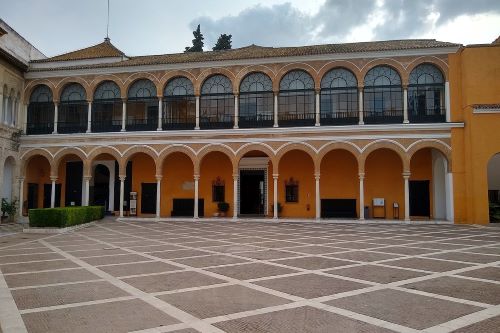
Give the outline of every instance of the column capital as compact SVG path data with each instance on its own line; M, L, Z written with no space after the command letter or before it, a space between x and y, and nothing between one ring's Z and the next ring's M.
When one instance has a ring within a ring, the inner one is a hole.
M122 182L124 182L126 178L126 175L119 175L119 180Z
M358 87L357 87L359 92L362 92L364 90L364 86L362 85L358 85Z
M21 182L25 180L25 178L26 177L22 176L17 178L19 182Z
M363 180L365 177L365 173L364 172L360 172L359 174L358 172L358 176L360 180Z
M155 177L157 181L161 181L163 177L162 175L155 175Z
M50 180L53 182L56 182L58 180L58 176L50 176Z
M409 179L411 175L411 172L407 171L406 171L402 173L403 178L405 179Z
M233 174L233 180L236 180L236 182L239 178L239 174Z
M319 180L320 178L320 173L315 173L314 176L315 180Z
M274 174L272 175L273 179L278 179L279 178L279 174Z
M84 175L83 178L85 181L90 181L92 178L92 176L90 175Z
M200 175L196 174L193 176L195 181L198 181L200 179Z

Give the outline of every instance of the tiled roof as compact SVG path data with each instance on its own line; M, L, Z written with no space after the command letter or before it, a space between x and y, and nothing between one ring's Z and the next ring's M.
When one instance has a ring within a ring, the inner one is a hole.
M102 43L89 47L78 50L53 57L40 60L32 61L35 62L41 62L64 61L79 60L100 58L111 57L121 57L125 55L125 54L113 45L107 37Z
M425 49L448 47L459 47L462 45L452 43L437 41L433 39L411 39L407 40L399 40L383 41L318 45L294 47L264 47L253 44L249 46L230 50L218 51L194 52L172 54L129 57L125 60L113 63L73 66L65 67L72 68L121 67L147 65L188 63L199 62L220 61L265 58L297 56L307 56L327 54L334 54L368 52ZM105 42L93 47L81 50L44 60L44 62L50 61L83 59L85 55L88 59L92 54L95 59L96 54L103 54L103 51L98 51ZM113 47L115 57L118 52L122 53L109 43L106 48ZM45 68L42 70L50 70L50 68ZM59 67L56 69L63 69ZM38 69L31 69L35 71Z
M492 44L500 44L500 35L497 39L492 42Z

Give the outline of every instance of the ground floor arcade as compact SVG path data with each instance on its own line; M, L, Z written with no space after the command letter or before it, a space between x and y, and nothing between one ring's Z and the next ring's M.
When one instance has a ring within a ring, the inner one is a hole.
M431 141L404 148L394 142L372 142L360 149L354 144L334 142L317 149L305 143L283 143L278 150L266 144L249 144L233 149L230 145L214 144L198 147L172 145L161 148L142 145L126 147L121 151L112 147L97 147L87 152L78 148L64 148L55 153L35 148L22 156L25 177L20 178L21 214L26 214L29 208L81 205L102 205L120 217L135 213L139 216L161 218L190 216L195 218L219 216L235 217L310 218L350 218L354 219L377 218L408 220L453 220L453 197L451 165L446 144Z

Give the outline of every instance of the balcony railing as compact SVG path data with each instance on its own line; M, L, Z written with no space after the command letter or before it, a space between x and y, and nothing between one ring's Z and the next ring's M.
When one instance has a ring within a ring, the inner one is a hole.
M403 123L403 110L385 110L383 111L364 111L364 124L388 124Z
M433 123L446 122L446 113L445 108L427 108L429 109L420 110L416 111L410 110L408 115L410 123Z
M325 112L320 115L320 121L321 125L353 125L359 123L359 111L351 111L349 112L335 112L326 114Z
M282 114L284 113L278 115L278 123L280 127L309 126L315 126L316 113L290 113Z
M52 122L37 122L35 123L27 123L26 126L26 133L29 135L45 134L49 134L53 132L54 128L54 123Z
M112 119L108 120L92 120L91 127L91 131L94 132L117 132L121 131L122 125L122 120L120 119Z
M167 118L163 118L162 121L162 129L165 130L191 130L195 128L196 124L195 118L174 118L171 117Z
M274 115L272 114L258 114L254 115L240 115L239 118L238 126L241 128L260 128L273 127L274 123Z
M64 134L75 133L85 133L87 129L87 123L77 122L67 122L59 121L58 124L58 133Z
M132 118L134 119L129 118L128 120L127 118L126 129L128 131L148 131L157 130L158 124L158 118Z
M204 116L200 117L200 128L203 129L226 129L233 128L234 126L234 115L215 115L213 116Z

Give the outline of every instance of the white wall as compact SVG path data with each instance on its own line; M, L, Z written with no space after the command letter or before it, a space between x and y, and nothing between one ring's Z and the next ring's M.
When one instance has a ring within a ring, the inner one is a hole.
M433 204L434 210L433 215L434 219L442 220L446 219L446 183L446 162L444 158L441 153L436 151L433 148L432 153L432 169L433 191Z

